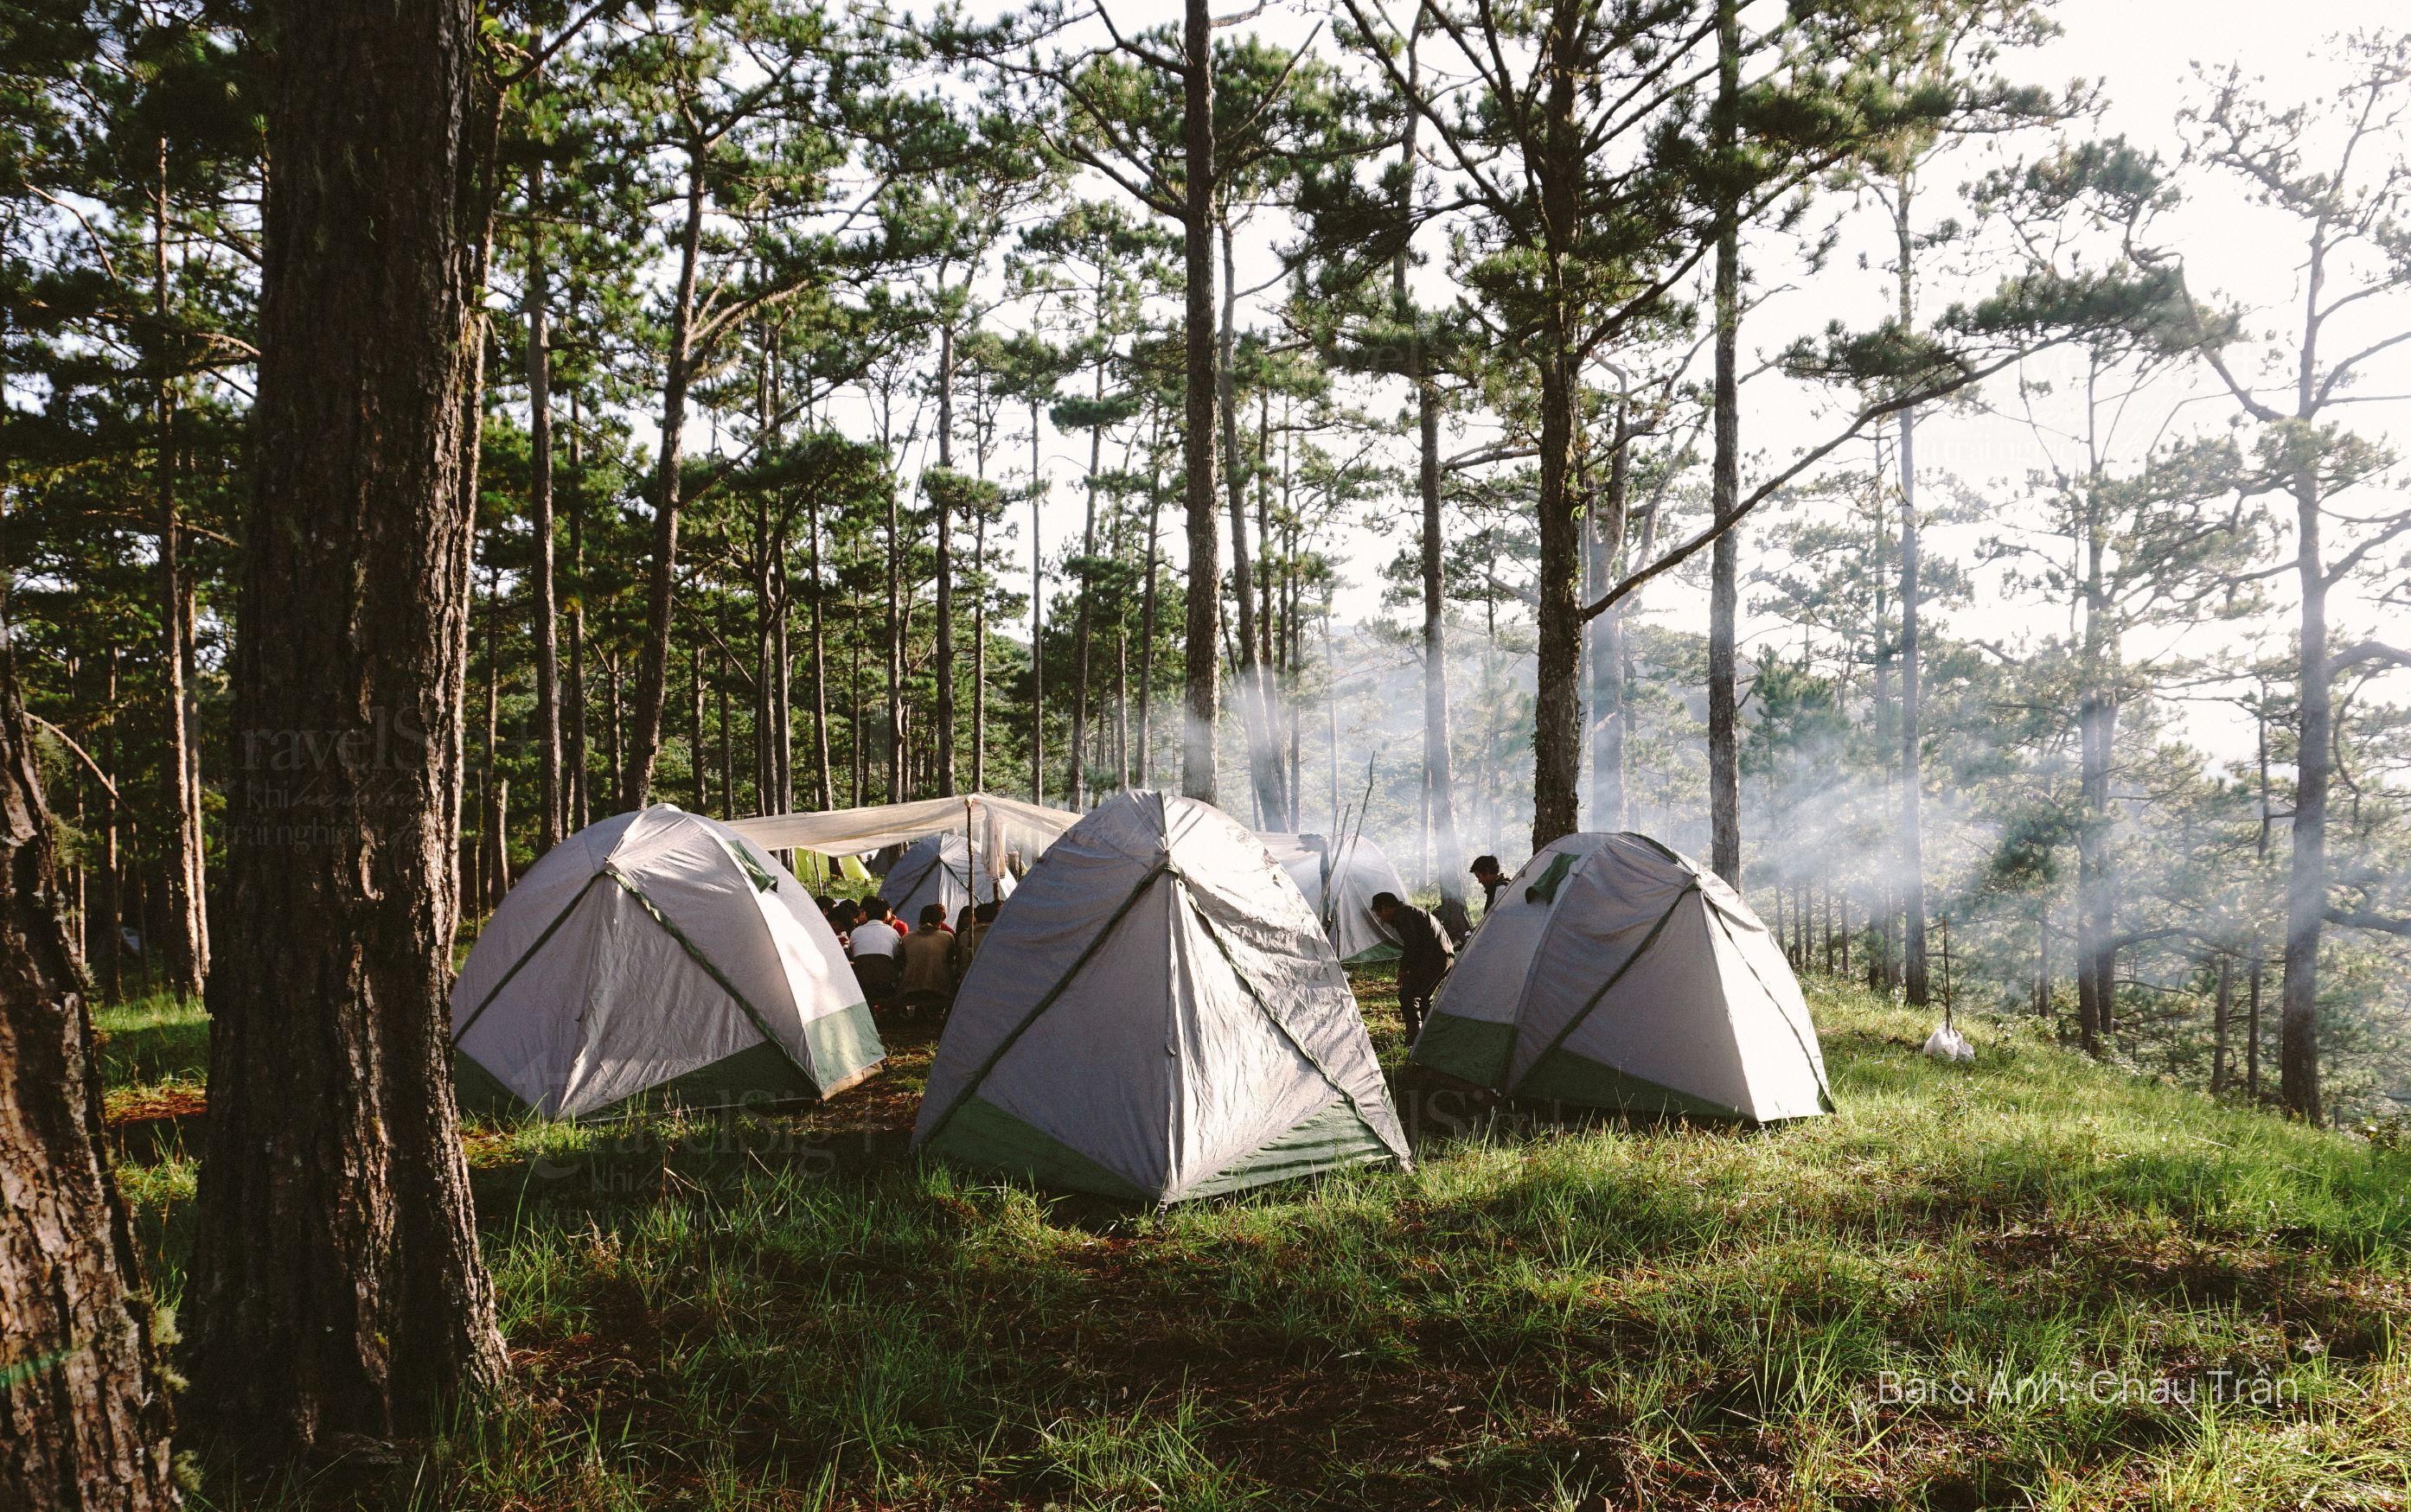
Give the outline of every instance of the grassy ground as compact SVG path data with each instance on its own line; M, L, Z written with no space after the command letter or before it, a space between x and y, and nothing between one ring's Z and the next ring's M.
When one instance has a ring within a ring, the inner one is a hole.
M376 1504L437 1507L2411 1507L2411 1158L2094 1067L1999 1025L1978 1025L1974 1066L1936 1065L1913 1051L1930 1024L1843 988L1811 987L1842 1113L1769 1132L1541 1120L1408 1091L1422 1165L1145 1214L922 1170L900 1153L928 1046L899 1028L890 1071L806 1120L472 1129L473 1160L518 1380L514 1398L411 1456ZM192 1175L176 1137L153 1135L124 1178L174 1292ZM155 1010L105 1020L111 1067L123 1075L188 1075L193 1019ZM1360 984L1377 1040L1395 1062L1397 1025L1384 981ZM211 1505L285 1499L216 1485Z

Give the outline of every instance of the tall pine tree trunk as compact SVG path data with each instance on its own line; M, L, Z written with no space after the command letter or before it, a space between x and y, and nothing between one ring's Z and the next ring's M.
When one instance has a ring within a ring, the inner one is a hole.
M906 801L906 725L903 697L904 661L903 549L899 498L893 478L887 480L885 664L886 801L892 804Z
M577 395L571 394L570 476L571 597L568 617L568 661L565 695L568 712L564 763L568 784L564 828L571 833L584 829L591 821L591 778L588 768L590 744L585 676L585 556L584 552L582 449Z
M1540 371L1538 531L1539 537L1532 842L1534 851L1579 828L1580 716L1580 532L1572 493L1580 379L1571 326L1579 296L1563 286L1584 152L1575 118L1581 67L1571 5L1559 5L1550 23L1541 193L1552 303L1536 358Z
M170 918L166 942L169 987L179 995L197 996L202 991L209 965L199 792L196 772L192 707L192 598L184 571L177 491L175 356L170 344L167 261L167 141L159 140L158 179L154 192L152 247L153 274L155 464L162 622L163 718L166 738L161 761L169 817L166 898Z
M1141 787L1153 788L1154 650L1156 640L1160 517L1162 494L1160 461L1150 477L1145 578L1142 595L1138 691L1137 781Z
M2315 456L2302 461L2293 480L2297 513L2296 570L2301 601L2299 644L2297 772L2280 997L2279 1090L2287 1110L2315 1125L2323 1118L2318 1048L2317 973L2319 950L2327 908L2326 832L2332 760L2333 715L2327 605L2329 580L2322 558L2320 482ZM2309 385L2310 364L2305 360L2303 384Z
M637 672L635 712L628 737L621 785L622 807L641 807L649 801L662 735L676 588L676 564L681 504L684 428L693 371L692 331L704 221L708 148L698 144L689 150L679 273L673 292L664 384L651 553L647 580L647 617Z
M1104 429L1101 422L1091 425L1091 445L1085 493L1085 513L1080 562L1076 575L1077 591L1074 643L1074 671L1069 753L1069 805L1075 811L1087 808L1089 757L1087 742L1092 636L1094 579L1092 566L1096 552L1096 511ZM1102 419L1104 369L1101 360L1095 373L1094 395Z
M528 189L531 215L524 304L527 323L526 369L531 413L532 627L535 664L539 793L537 856L541 856L563 837L560 687L556 634L551 414L548 333L548 275L543 243L544 166L540 157L528 167Z
M1235 687L1249 759L1249 776L1256 810L1264 824L1276 823L1283 807L1279 799L1279 780L1270 742L1268 705L1263 683L1258 635L1258 607L1247 523L1247 473L1239 449L1235 370L1236 294L1232 229L1226 218L1220 225L1221 277L1217 381L1219 417L1231 532L1232 587L1236 617Z
M1214 433L1220 383L1213 211L1218 175L1211 20L1207 0L1186 0L1184 24L1184 158L1185 378L1183 446L1188 560L1184 668L1183 794L1213 804L1218 798L1217 714L1220 632L1218 452Z
M1717 535L1712 556L1707 704L1708 775L1712 870L1738 890L1743 884L1739 782L1737 653L1739 531L1736 525ZM1740 457L1737 347L1740 313L1737 206L1729 193L1721 203L1715 275L1714 458L1711 487L1712 512L1720 522L1738 505ZM1729 161L1737 149L1739 71L1738 0L1718 0L1719 84L1714 131L1719 156Z
M1042 403L1033 391L1030 406L1030 488L1031 591L1030 607L1031 718L1030 758L1032 803L1045 804L1045 747L1044 630L1045 617L1042 516L1044 491L1041 455Z
M1600 830L1621 831L1628 827L1625 778L1626 709L1622 603L1597 616L1589 629L1591 711L1592 825ZM1597 598L1613 586L1629 517L1631 436L1629 396L1618 395L1606 483L1600 503L1589 519L1590 597Z
M1903 967L1906 1000L1912 1005L1926 1006L1929 996L1921 822L1921 524L1918 514L1915 442L1917 412L1913 406L1900 412L1898 419L1901 539L1900 593L1902 601L1899 849L1900 880L1905 928ZM1898 183L1895 200L1900 322L1904 330L1911 328L1914 316L1914 246L1910 225L1911 186L1905 175Z
M828 662L825 614L819 502L816 494L808 500L807 565L811 586L810 611L810 646L813 727L813 760L818 803L825 809L835 806L827 684Z
M2119 706L2110 667L2114 652L2113 611L2104 589L2106 540L2099 519L2099 479L2092 481L2086 501L2083 654L2086 683L2080 696L2079 719L2081 813L2077 837L2079 859L2075 965L2080 1004L2080 1035L2087 1052L2098 1054L2115 1029L2114 982L2116 946L2113 938L2115 887L2110 846L2111 823L2111 791Z
M951 520L956 344L953 324L942 326L939 374L938 466L945 475L944 486L931 492L931 501L935 513L935 583L934 668L935 687L936 790L942 797L956 793L956 695L954 675L953 589Z
M487 138L468 119L478 32L470 0L379 10L281 0L266 8L272 37L268 154L255 458L232 673L235 740L227 833L227 922L244 945L211 981L210 1098L190 1286L192 1413L206 1432L293 1447L345 1432L385 1437L427 1427L445 1403L498 1387L505 1366L490 1287L478 1252L445 1032L457 901L456 864L474 506L464 485L474 370L472 297L485 230L476 186Z
M986 642L987 563L985 542L988 501L982 495L974 519L972 635L972 792L986 792L987 646Z
M78 1512L147 1512L179 1504L170 1466L168 1394L156 1366L150 1302L141 1291L136 1254L102 1131L102 1091L80 963L62 919L51 824L39 784L30 723L22 706L7 625L0 622L0 1166L7 1194L7 1219L0 1225L0 1318L7 1319L0 1391L0 1506Z

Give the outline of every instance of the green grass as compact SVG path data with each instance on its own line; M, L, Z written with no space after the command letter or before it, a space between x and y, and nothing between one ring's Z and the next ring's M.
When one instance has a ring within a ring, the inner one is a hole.
M112 1090L174 1086L197 1089L205 1083L209 1050L209 1019L197 1002L161 995L95 1010L93 1020L99 1038L99 1057L104 1082Z
M514 1395L417 1452L379 1505L439 1507L2399 1507L2411 1505L2411 1157L2093 1066L2006 1025L1978 1024L1975 1065L1930 1063L1913 1050L1931 1024L1843 988L1813 987L1841 1114L1773 1131L1548 1121L1425 1098L1415 1172L1362 1172L1153 1214L975 1180L901 1158L890 1124L908 1115L927 1046L901 1046L865 1112L840 1102L805 1121L473 1130L480 1204L516 1371ZM178 1158L124 1175L153 1243L181 1244L191 1168ZM1397 1027L1382 981L1364 981L1367 1017L1393 1065ZM1938 1399L1887 1401L1886 1376L1939 1384Z

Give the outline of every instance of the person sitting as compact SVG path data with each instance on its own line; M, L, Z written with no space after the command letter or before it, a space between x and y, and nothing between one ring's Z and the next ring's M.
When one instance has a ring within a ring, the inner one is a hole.
M946 922L943 905L935 903L925 906L921 910L915 933L928 932L942 934L951 938L955 931Z
M1417 1039L1440 980L1453 964L1454 949L1428 911L1406 903L1392 893L1381 892L1370 900L1373 912L1400 943L1402 952L1398 968L1398 997L1409 1044Z
M970 923L958 935L956 943L956 974L958 982L967 977L975 957L997 916L1001 906L996 900L979 903L972 911Z
M954 936L941 924L931 928L925 920L924 926L902 938L898 952L899 978L897 991L897 1006L906 1009L934 1008L942 1011L951 1004L957 982L953 958Z
M874 1007L885 1007L892 1001L897 989L899 967L898 958L904 937L896 927L886 899L873 896L862 904L862 920L849 931L855 973L869 1003Z

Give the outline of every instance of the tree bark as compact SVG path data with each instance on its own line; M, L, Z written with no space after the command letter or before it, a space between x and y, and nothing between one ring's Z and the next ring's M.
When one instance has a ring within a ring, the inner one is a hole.
M1578 297L1564 284L1574 225L1576 181L1582 169L1582 144L1574 113L1581 82L1571 6L1558 6L1549 28L1541 199L1551 299L1539 354L1540 404L1538 519L1539 547L1532 842L1534 852L1579 827L1581 623L1579 618L1580 536L1572 492L1579 377L1571 324Z
M197 996L203 989L209 962L199 792L193 752L191 597L184 572L176 484L176 398L169 332L167 259L167 140L159 140L158 180L153 196L153 252L154 344L155 484L159 522L159 566L164 639L162 652L164 747L161 763L170 818L167 861L169 926L166 939L169 988L180 996Z
M1918 515L1915 442L1917 412L1913 406L1898 413L1901 543L1900 589L1903 625L1900 653L1899 845L1904 925L1904 985L1907 1003L1925 1007L1930 997L1921 830L1921 523ZM1911 186L1904 175L1897 187L1896 219L1900 322L1904 330L1911 328L1914 316L1913 240L1910 225Z
M588 770L590 746L585 676L585 572L582 448L577 394L571 394L571 430L569 451L571 485L569 526L571 551L571 593L568 615L569 652L565 693L568 714L564 763L568 784L563 826L570 834L584 829L591 821L591 777Z
M1736 889L1743 885L1739 787L1737 647L1739 528L1734 526L1717 536L1713 549L1707 690L1708 761L1712 869ZM1740 315L1737 207L1729 195L1718 208L1719 225L1714 282L1715 330L1713 516L1720 521L1732 514L1739 500L1739 440L1737 331ZM1737 150L1739 70L1737 0L1718 0L1719 84L1714 132L1718 157L1729 160Z
M2297 508L2297 573L2301 600L2299 645L2297 774L2280 999L2279 1092L2287 1110L2315 1126L2323 1119L2318 1051L2317 967L2327 904L2326 837L2333 733L2332 696L2327 614L2329 581L2321 552L2322 502L2315 451L2305 440L2294 443L2308 454L2296 471L2293 488Z
M952 322L942 326L939 364L938 467L946 474L945 486L933 492L931 501L935 514L935 613L934 638L936 786L939 796L953 796L956 792L956 697L954 676L953 592L950 503L948 490L952 485L956 342Z
M1185 0L1183 136L1186 199L1183 215L1185 284L1184 497L1188 545L1182 790L1185 795L1209 803L1217 802L1220 620L1219 459L1214 434L1220 366L1216 326L1216 274L1213 241L1215 188L1218 176L1211 20L1207 0Z
M1089 765L1088 734L1093 623L1093 561L1096 552L1096 513L1104 429L1101 423L1091 426L1091 447L1085 490L1085 510L1080 563L1075 576L1077 590L1074 643L1074 664L1069 750L1069 805L1075 812L1087 808ZM1104 374L1102 357L1094 374L1094 396L1102 412Z
M834 778L830 739L827 686L827 651L826 632L819 500L815 494L807 501L808 569L811 584L810 628L813 723L813 761L819 805L824 808L834 807Z
M1232 229L1225 218L1219 226L1221 252L1217 393L1231 537L1231 579L1236 617L1235 682L1249 760L1249 774L1257 812L1264 825L1276 824L1286 807L1279 801L1278 770L1270 743L1269 706L1262 677L1254 563L1250 555L1246 511L1247 473L1239 449L1235 368L1236 292Z
M680 243L679 270L673 296L665 364L651 553L648 574L646 632L639 660L636 705L627 741L621 803L625 807L640 807L649 803L663 728L676 583L676 563L681 503L684 428L693 365L691 334L705 215L706 150L699 145L690 152Z
M1424 754L1430 792L1435 865L1443 902L1463 906L1465 894L1454 808L1453 759L1448 696L1448 651L1443 574L1443 524L1439 458L1439 393L1427 370L1419 324L1411 342L1410 359L1415 371L1419 443L1418 487L1421 506L1420 562L1424 621Z
M1031 593L1030 605L1031 712L1030 768L1032 803L1045 804L1044 584L1042 515L1044 490L1041 453L1042 401L1034 390L1030 401L1030 487Z
M171 1472L169 1398L157 1368L152 1309L104 1141L100 1082L80 962L61 918L52 826L38 780L31 727L22 706L7 629L0 623L0 1188L5 1188L8 1218L0 1228L0 1317L7 1321L0 1391L0 1505L75 1512L142 1512L179 1505Z
M1625 772L1626 691L1622 603L1594 618L1589 632L1591 709L1592 823L1595 828L1619 832L1629 827ZM1604 496L1589 522L1590 593L1595 598L1608 589L1615 574L1629 518L1631 437L1629 397L1618 396ZM1434 566L1426 563L1427 601L1433 590Z
M903 697L904 660L903 548L899 494L892 478L887 480L886 544L885 696L886 749L886 802L899 803L906 800L906 722Z
M282 0L272 6L266 207L255 458L232 673L237 769L227 821L227 920L245 946L211 981L210 1099L191 1280L193 1412L203 1431L291 1447L343 1432L385 1437L430 1425L446 1403L498 1387L505 1367L490 1286L479 1257L444 1029L451 975L474 506L464 486L474 278L485 229L476 186L483 143L467 120L478 31L470 0L376 11Z
M986 632L988 598L987 560L985 541L989 500L982 493L974 518L973 564L972 665L972 792L986 792L987 644Z
M2214 1056L2209 1088L2214 1095L2223 1092L2230 1079L2230 1057L2229 1043L2233 999L2233 957L2222 950L2216 964L2217 976L2214 1004Z
M531 216L524 305L527 324L526 369L531 412L532 629L535 665L539 791L537 853L539 858L563 837L560 688L556 632L551 414L548 333L548 273L543 243L544 166L540 157L528 167L528 190Z

